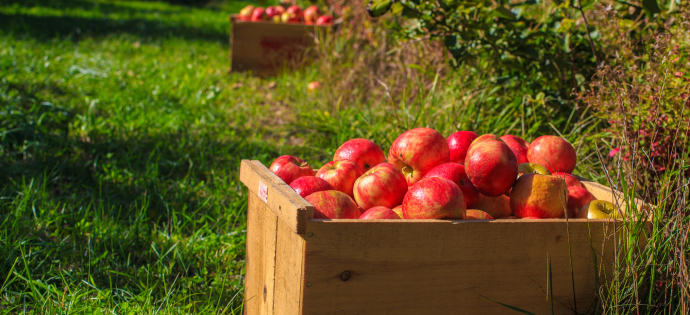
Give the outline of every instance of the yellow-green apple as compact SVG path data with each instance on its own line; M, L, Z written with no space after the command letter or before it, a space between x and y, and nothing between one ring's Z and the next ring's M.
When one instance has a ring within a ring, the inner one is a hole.
M356 219L361 216L361 212L354 201L347 195L339 191L333 190L321 191L313 193L305 197L308 202L314 206L313 219Z
M492 216L485 212L480 210L474 209L469 209L471 210L466 210L466 220L495 220Z
M334 155L333 161L344 160L351 160L355 162L365 171L367 171L378 164L386 162L386 159L383 151L375 142L365 139L358 138L345 141L336 151Z
M516 216L523 218L527 217L550 218L562 218L568 202L568 191L567 187L562 179L553 176L531 173L527 173L520 177L515 183L510 194L510 202L512 213Z
M272 21L275 23L282 23L282 14L284 13L280 13L280 14L273 16Z
M383 206L389 208L395 207L401 204L408 189L407 184L403 175L399 170L389 163L381 163L371 168L356 180L353 189L354 198L358 205L365 211L376 206Z
M303 176L314 176L314 171L307 162L300 159L296 157L288 155L285 155L280 157L273 161L269 168L273 172L287 184L289 184L296 179Z
M323 179L334 187L334 189L345 193L352 198L354 198L353 191L354 182L365 172L356 162L349 160L340 160L338 161L332 161L323 165L316 174L315 176Z
M332 25L333 21L333 17L330 15L323 15L319 17L318 17L316 21L316 25Z
M520 164L528 162L527 157L528 148L530 144L521 138L513 135L504 135L499 138L504 141L513 152L516 156L519 165Z
M580 209L591 201L596 200L596 197L592 194L586 189L581 187L573 186L567 187L568 191L567 212L568 218L575 218L579 212Z
M390 209L386 207L381 206L377 206L369 209L362 214L358 219L402 219L397 213Z
M544 175L552 175L547 168L539 164L533 163L522 163L518 165L518 175L522 175L526 173L534 173Z
M250 21L251 19L252 14L255 8L253 5L248 5L241 9L238 15L238 18L242 21Z
M565 180L567 186L574 186L579 187L586 188L579 180L579 179L571 174L562 172L556 172L552 174Z
M473 146L483 142L486 141L491 140L503 142L504 141L497 136L493 134L485 134L478 137L474 140L472 142L468 148L468 153Z
M468 150L470 145L478 136L477 134L471 131L459 131L452 134L446 139L449 147L449 155L450 153L449 162L464 163L466 156Z
M510 205L510 198L504 194L494 197L490 197L480 194L479 193L478 199L476 205L476 209L483 211L487 213L496 219L505 218L511 216L512 212Z
M404 219L465 219L465 202L462 192L458 186L450 180L439 177L431 177L422 179L410 187L403 200L402 206L403 216Z
M393 143L390 148L388 158L388 163L392 164L403 173L406 179L408 186L412 186L417 182L422 179L427 172L438 165L449 162L449 150L447 141L440 133L433 129L429 128L416 128L407 131L400 135Z
M336 190L331 184L324 180L318 177L312 176L304 176L294 180L289 186L299 194L303 198L315 192L321 191L332 190Z
M399 205L392 209L392 211L393 211L401 218L403 218L402 207L402 205Z
M439 165L427 172L423 178L440 177L450 180L460 187L466 204L466 208L474 208L477 201L479 192L477 190L466 175L465 168L462 164L450 162Z
M272 19L276 16L280 16L284 11L285 10L283 7L279 6L268 6L265 11L268 19Z
M490 197L494 197L505 193L509 191L516 179L518 172L516 157L507 145L501 141L491 140L486 140L479 143L474 144L469 149L465 163L465 170L472 183L480 193Z
M601 200L593 200L581 208L578 213L577 218L598 219L621 218L621 214L618 208L612 203L607 201Z
M559 172L572 173L575 167L577 160L576 151L570 143L561 137L549 135L545 135L537 138L530 144L527 155L527 159L532 163L536 163L547 167L551 173Z
M261 7L258 7L253 10L251 17L251 21L255 21L253 22L259 21L263 21L268 19L268 17L266 13L265 14L265 9Z
M321 14L321 13L317 6L313 5L308 7L303 11L303 18L306 24L310 25L315 23L318 18Z

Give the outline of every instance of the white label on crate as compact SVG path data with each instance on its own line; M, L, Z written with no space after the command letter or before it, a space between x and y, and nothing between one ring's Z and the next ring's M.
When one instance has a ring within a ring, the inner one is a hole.
M261 200L263 200L266 204L267 202L267 196L268 194L267 187L264 183L260 181L259 184L258 190L258 194Z

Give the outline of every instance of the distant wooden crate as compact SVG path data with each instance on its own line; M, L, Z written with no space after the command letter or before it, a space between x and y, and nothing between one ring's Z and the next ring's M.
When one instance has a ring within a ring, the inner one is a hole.
M231 72L244 72L251 71L254 75L265 76L274 76L284 69L292 69L304 63L305 50L314 44L314 35L317 29L326 30L331 26L322 26L308 25L301 23L247 22L238 20L236 15L231 15L229 19L232 26L231 43Z
M576 303L579 314L590 309L598 291L596 279L603 281L610 276L614 247L612 231L621 224L607 220L565 219L473 221L452 220L321 220L312 218L313 207L258 161L242 160L240 179L249 188L245 300L245 314L313 314L501 314L516 313L498 302L537 314L551 314L552 304L546 297L547 290L553 290L553 307L556 314L572 314ZM596 183L583 182L598 199L611 200L617 192ZM550 261L553 287L547 289L547 256Z

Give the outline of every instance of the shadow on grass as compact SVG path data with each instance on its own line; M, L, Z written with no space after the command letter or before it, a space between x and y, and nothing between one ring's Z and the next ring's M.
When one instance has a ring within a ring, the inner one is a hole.
M141 13L153 13L160 17L155 19L134 18L112 19L105 18L63 15L61 16L18 13L0 13L0 33L8 33L17 36L28 36L40 40L48 40L56 38L78 40L83 37L102 37L114 34L129 34L148 39L182 38L188 40L197 40L218 42L224 44L228 42L229 31L210 27L192 27L184 25L180 21L166 20L166 16L178 14L185 14L186 10L144 9L111 4L97 3L93 4L80 1L57 1L30 1L26 3L21 3L20 7L30 8L35 6L52 10L80 9L108 14L117 14L121 16L131 16Z

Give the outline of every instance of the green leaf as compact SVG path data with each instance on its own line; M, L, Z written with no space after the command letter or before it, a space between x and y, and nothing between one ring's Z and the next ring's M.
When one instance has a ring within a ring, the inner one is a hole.
M389 11L393 2L392 0L371 0L367 6L367 10L371 18L372 17L378 17L383 15Z
M502 6L498 6L493 10L491 14L494 16L511 20L514 20L516 16L513 12L506 8Z
M403 10L405 8L401 3L395 2L397 3L393 3L390 10L391 14L395 15L399 15Z
M657 0L643 0L642 3L643 8L647 14L647 15L651 17L655 14L661 13L661 10L656 1Z
M562 33L569 32L571 29L574 23L574 21L570 19L566 18L564 18L561 22L559 28L558 27L558 32Z
M419 17L420 16L419 12L406 6L405 6L402 11L402 15L408 18L412 18L414 19Z

